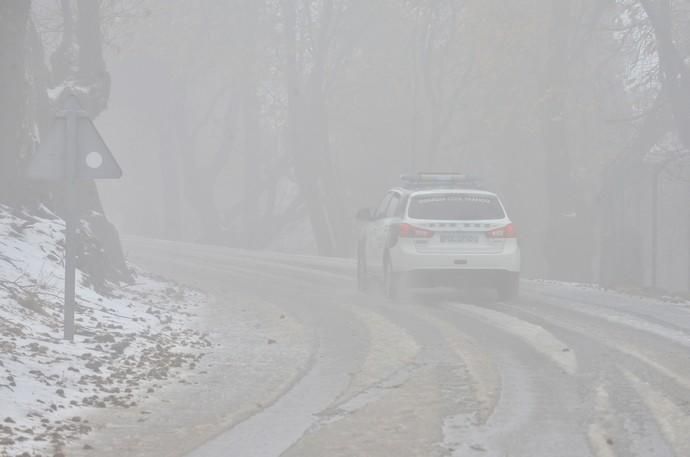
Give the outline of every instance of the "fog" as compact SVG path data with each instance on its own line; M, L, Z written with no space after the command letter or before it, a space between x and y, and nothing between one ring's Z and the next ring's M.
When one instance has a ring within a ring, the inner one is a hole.
M682 291L688 290L688 214L685 208L684 77L684 7L680 1L664 24L649 20L644 2L582 2L556 7L549 2L395 1L280 2L234 1L165 2L128 0L102 2L100 21L103 67L110 84L96 122L126 171L123 180L98 185L109 217L125 233L238 247L349 256L355 252L357 229L352 216L359 207L374 207L403 172L452 171L483 177L489 188L502 194L524 242L524 270L531 276L653 288L651 270L656 261L658 287ZM60 1L33 1L32 24L43 43L45 64L55 63L63 45ZM658 174L657 253L653 254L652 190ZM678 30L673 42L661 43L656 29ZM60 86L59 81L45 82L48 90ZM671 46L667 52L657 52L660 44ZM610 266L624 263L624 272Z
M23 259L9 255L11 235L44 220L77 218L79 287L88 286L104 296L138 277L132 265L217 297L232 291L233 312L244 312L244 301L278 304L281 294L297 293L286 309L259 312L251 318L270 329L265 316L284 313L285 324L335 335L360 324L337 324L305 305L323 299L352 321L365 322L391 340L367 342L368 351L400 338L397 355L372 353L366 362L378 368L435 343L433 332L447 338L447 352L415 359L433 365L459 347L482 346L484 352L462 356L469 377L493 387L499 372L508 379L525 379L510 367L479 368L471 363L502 351L465 323L452 324L464 340L439 321L455 322L443 304L457 299L399 296L391 280L424 270L476 269L497 272L486 281L463 277L463 286L497 286L498 299L463 295L457 311L533 345L564 373L575 375L586 357L566 354L578 339L560 329L580 325L564 313L537 319L538 309L511 304L521 286L531 306L561 306L563 301L608 307L607 322L623 322L616 312L652 319L655 308L640 297L684 303L690 289L690 3L679 0L0 0L0 212L9 230L0 260L13 267L1 271L0 283L15 299L24 290L10 274L24 275ZM296 440L313 424L310 414L328 410L334 397L347 399L347 364L342 363L328 388L303 403L315 411L290 408L323 379L306 374L286 401L277 401L273 416L295 414L297 427L287 430L260 453L249 437L273 423L261 415L230 437L198 449L195 456L234 455L319 455L330 435ZM26 173L51 144L70 145L69 126L59 138L53 134L73 95L124 171L120 179L38 180ZM651 455L684 454L689 444L665 429L609 454L599 418L588 430L592 455L633 455L649 443L666 442ZM417 190L444 189L447 208L491 204L492 216L452 217L408 208L425 204ZM416 307L407 314L386 314L386 326L363 310L344 310L344 304L383 306L384 297ZM646 392L633 363L614 375L604 370L597 376L627 379L645 401L673 396ZM481 427L471 434L490 455L501 455L489 432ZM310 344L305 331L283 356L299 367L299 353ZM402 450L374 451L366 446L328 455L401 455ZM679 308L659 312L660 335L672 327ZM686 368L674 374L661 370L681 392L688 392ZM439 308L434 322L410 325L423 307ZM687 351L688 327L680 323L676 343ZM338 345L334 336L322 349L339 361ZM601 385L593 404L596 411L608 409ZM264 339L280 342L289 331L278 327ZM404 242L427 258L410 261ZM443 449L452 449L445 417ZM396 371L403 385L418 375ZM644 364L655 357L652 350L634 360ZM442 269L433 255L451 255ZM68 238L41 241L61 248ZM477 403L491 395L477 386ZM601 310L582 311L584 323ZM516 455L539 455L522 446ZM499 267L486 259L501 254ZM630 303L613 294L633 294ZM630 355L620 347L618 363ZM674 431L686 433L687 419ZM647 320L634 328L651 330ZM40 248L51 259L52 246ZM601 338L600 329L586 337Z

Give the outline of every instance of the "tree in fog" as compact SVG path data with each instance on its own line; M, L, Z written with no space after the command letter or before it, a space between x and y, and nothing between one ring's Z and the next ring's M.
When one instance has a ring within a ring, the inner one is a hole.
M629 101L628 114L616 122L629 130L625 143L615 158L608 164L602 183L602 211L606 221L601 226L601 283L610 286L659 286L662 282L668 287L681 282L688 286L690 228L687 214L678 211L677 206L685 206L687 187L687 107L688 93L686 59L688 54L686 27L689 17L686 3L681 1L644 1L630 0L615 3L617 15L612 27L620 44L619 56L625 63L626 72L621 75ZM666 276L660 283L658 269ZM674 236L673 243L668 236L672 232Z
M30 150L31 123L28 114L29 87L26 78L26 69L28 41L28 32L31 3L25 0L11 0L0 3L0 59L2 63L0 70L0 105L5 111L0 118L0 202L7 204L17 204L26 194L27 187L22 181L19 172Z
M78 95L91 117L95 117L106 108L110 83L102 53L99 3L86 0L60 2L59 8L49 13L52 24L60 23L61 35L59 43L47 57L41 28L42 20L48 19L36 17L29 0L3 2L0 6L1 33L6 34L0 41L0 58L3 62L3 84L0 91L3 106L12 108L13 114L0 117L0 202L31 212L40 211L43 204L60 215L64 209L62 183L39 183L26 179L25 171L33 150L51 126L52 117L62 101L58 96L68 86ZM80 267L89 273L89 280L101 287L106 279L123 279L128 277L116 231L105 218L94 182L80 183L78 209L80 215L87 220L89 229L82 232L82 251L78 259Z
M327 90L333 77L336 16L354 7L346 1L323 0L318 2L290 0L283 0L282 5L283 26L285 35L285 72L287 92L287 143L293 159L295 175L307 205L318 250L323 255L346 255L347 236L346 225L350 218L345 215L342 197L342 183L331 145Z
M488 186L500 192L520 230L527 274L588 282L612 274L627 283L642 283L648 230L632 223L634 206L647 207L650 188L645 164L633 161L658 146L671 127L684 135L687 109L685 71L687 14L681 1L514 0L395 0L376 2L345 0L235 0L228 2L142 0L136 5L142 14L116 44L122 63L119 76L130 114L137 119L129 131L151 123L150 133L133 134L123 160L137 160L129 182L141 202L123 209L133 232L252 248L288 248L331 255L349 255L356 230L352 215L357 207L373 206L386 189L397 182L400 173L425 169L452 170L483 176ZM635 174L637 185L623 185L624 176ZM144 136L156 138L134 153ZM140 192L154 179L156 192ZM131 68L147 68L134 76Z

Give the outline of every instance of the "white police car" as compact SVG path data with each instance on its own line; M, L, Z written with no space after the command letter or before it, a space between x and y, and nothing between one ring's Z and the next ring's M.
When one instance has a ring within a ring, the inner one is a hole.
M509 218L502 203L496 194L478 189L476 181L457 174L428 173L402 177L403 185L389 191L375 210L363 209L357 215L363 226L358 244L358 260L357 277L360 290L367 290L371 278L378 277L383 281L386 295L394 299L401 287L437 287L444 286L459 287L486 286L495 288L503 300L513 298L518 294L520 271L520 251L515 227Z

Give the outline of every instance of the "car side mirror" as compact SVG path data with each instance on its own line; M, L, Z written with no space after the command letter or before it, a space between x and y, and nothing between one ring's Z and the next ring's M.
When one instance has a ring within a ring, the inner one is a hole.
M373 216L371 210L368 208L364 208L357 211L356 216L357 220L365 222L373 220Z

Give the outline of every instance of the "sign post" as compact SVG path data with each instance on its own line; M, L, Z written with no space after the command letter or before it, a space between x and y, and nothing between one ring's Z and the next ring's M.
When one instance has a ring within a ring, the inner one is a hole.
M116 179L122 177L122 171L86 112L82 109L76 96L72 93L67 93L62 110L56 115L53 126L41 143L29 166L28 177L39 180L62 181L65 185L64 217L65 223L65 270L64 305L64 339L73 341L75 333L76 260L77 246L77 229L79 222L77 183L82 180L101 179Z
M64 167L65 171L65 203L64 207L65 231L65 273L64 296L64 338L73 342L75 330L74 316L76 289L76 213L76 185L77 141L78 134L77 127L79 111L67 105L64 113L65 119L65 138L66 142Z

